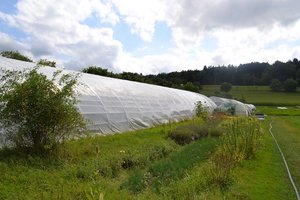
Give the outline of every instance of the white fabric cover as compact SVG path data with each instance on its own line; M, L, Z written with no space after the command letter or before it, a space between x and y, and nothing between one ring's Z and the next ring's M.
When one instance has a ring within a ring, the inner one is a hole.
M118 133L131 130L135 130L171 121L176 121L188 119L194 116L195 103L199 101L207 108L209 112L213 112L217 105L206 96L196 93L182 90L147 84L130 81L111 78L82 73L79 80L83 85L76 88L79 94L78 99L79 101L77 105L84 118L88 120L88 129L93 130L101 134ZM7 69L21 70L34 67L37 64L5 58L0 56L0 67ZM58 69L48 67L41 67L39 70L44 74L51 78L53 72ZM63 73L79 73L77 72L63 69Z
M213 97L209 97L217 106L217 107L216 111L223 112L227 112L234 115L242 115L247 116L251 114L255 110L255 106L251 104L245 104L239 101L232 99L228 99L219 97L211 96Z

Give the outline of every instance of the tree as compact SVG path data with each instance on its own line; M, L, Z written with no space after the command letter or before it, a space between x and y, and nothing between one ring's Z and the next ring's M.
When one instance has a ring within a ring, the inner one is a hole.
M1 54L1 56L8 58L19 60L29 62L34 62L31 59L23 55L17 51L2 51Z
M92 74L103 76L109 77L113 77L115 75L111 72L110 72L106 69L101 68L101 67L94 66L90 66L88 67L83 69L82 72Z
M200 89L198 85L196 85L191 82L187 82L183 87L184 90L195 92L199 92Z
M290 92L296 92L297 86L297 82L293 79L287 79L284 83L284 87L285 91Z
M282 82L277 79L273 79L270 85L271 90L276 92L280 91L283 87Z
M53 77L50 81L45 75L39 73L36 68L29 71L14 71L2 70L0 74L0 106L0 126L3 130L7 141L15 147L28 148L39 154L47 153L56 149L60 143L62 144L65 140L69 139L82 132L85 128L85 122L75 105L77 101L76 98L75 88L78 83L77 76L69 74L61 75L60 71L53 72Z
M54 61L50 61L46 59L40 59L37 64L40 65L47 66L51 67L56 68L56 62Z
M220 89L221 91L226 92L226 93L230 91L232 87L232 84L227 82L225 82L221 84Z

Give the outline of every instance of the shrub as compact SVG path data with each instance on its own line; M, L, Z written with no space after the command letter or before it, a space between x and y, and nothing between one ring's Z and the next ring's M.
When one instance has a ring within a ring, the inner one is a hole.
M194 92L198 92L202 89L201 85L197 83L187 82L188 83L184 84L183 89L189 91Z
M235 163L235 162L231 155L229 155L225 152L224 152L219 149L218 149L211 158L206 167L207 173L209 175L207 180L209 184L213 184L219 186L217 187L223 188L227 186L229 182L231 177L230 176Z
M184 125L176 127L175 129L169 132L168 136L172 139L178 144L183 145L188 144L191 142L207 136L208 134L208 127L204 125L196 125L191 124L187 125Z
M78 83L77 76L68 74L63 75L58 71L53 73L53 77L50 81L45 75L38 73L37 68L27 71L16 71L2 70L0 77L0 104L2 104L0 111L0 124L4 131L7 141L16 147L29 148L36 153L45 153L53 150L61 143L68 139L73 137L77 134L81 134L85 127L85 122L82 116L75 107L76 101L75 87ZM54 84L57 79L58 85Z
M231 172L234 166L239 162L244 159L249 159L253 157L257 151L260 144L261 132L258 121L256 119L248 118L238 118L224 124L224 133L220 139L220 143L218 146L216 151L210 159L206 169L208 177L209 184L213 184L223 188L227 186L230 180Z
M34 62L31 59L23 55L17 51L2 51L1 54L1 56L8 58L19 60L29 62Z
M277 79L273 79L270 85L271 90L277 92L281 90L283 86L281 82Z
M88 67L83 69L82 72L92 74L98 75L102 76L113 77L113 73L108 71L109 70L100 67L94 66L88 66Z
M37 64L40 65L47 66L51 67L56 68L56 62L54 61L50 61L46 59L40 59Z
M226 93L230 91L232 87L232 84L227 82L223 82L225 83L222 83L220 87L220 91L226 92Z
M233 156L236 161L244 159L248 159L254 156L259 146L262 133L259 124L257 120L253 118L237 118L228 123L224 125L224 133L221 138L221 143L220 148L222 148L222 151L227 152L228 154Z
M204 121L206 122L209 118L209 113L207 109L208 108L206 108L202 105L201 101L198 101L196 104L195 110L196 116L200 118Z
M296 92L297 86L297 82L295 80L291 79L287 79L284 83L284 87L285 91L290 92Z

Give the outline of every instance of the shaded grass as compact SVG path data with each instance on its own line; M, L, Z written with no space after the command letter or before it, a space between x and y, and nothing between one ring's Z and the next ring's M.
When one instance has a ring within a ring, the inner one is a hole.
M299 87L296 93L278 92L272 92L269 87L270 86L233 86L231 91L228 93L230 94L235 98L240 99L244 98L245 99L247 103L251 103L256 105L267 106L277 106L275 105L282 106L295 106L300 105L300 92ZM215 91L220 91L220 86L218 85L205 85L202 90L201 93L208 96L213 96L215 95Z

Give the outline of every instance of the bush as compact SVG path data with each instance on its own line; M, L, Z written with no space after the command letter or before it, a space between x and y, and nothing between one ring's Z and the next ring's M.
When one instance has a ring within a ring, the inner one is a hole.
M76 102L75 86L78 84L77 77L69 74L63 75L59 72L54 72L52 80L49 80L45 75L38 73L36 68L29 71L16 71L2 70L0 77L0 104L2 104L0 111L0 124L3 129L7 142L16 147L28 148L39 154L49 152L55 149L59 143L61 143L68 139L73 137L77 134L81 134L85 127L85 121L75 106ZM58 79L58 85L53 83Z
M223 82L225 83L222 83L220 87L220 91L226 92L226 93L230 91L232 87L232 84L227 82Z
M183 89L189 91L198 93L202 88L201 85L196 82L197 83L187 82L188 83L184 84Z
M196 116L200 118L204 121L206 122L209 118L209 113L207 109L208 108L206 108L202 105L201 101L198 101L196 104L195 110Z
M211 158L206 170L207 170L208 180L209 184L213 184L223 188L227 186L230 180L231 172L235 165L242 160L247 159L254 157L259 147L262 134L259 124L257 120L252 118L238 118L224 124L224 134L221 136L219 144L216 151Z
M34 62L31 59L21 54L17 51L2 51L1 54L1 56L8 58L19 60L29 62Z
M182 145L188 144L193 141L198 140L207 136L218 137L222 135L222 131L216 123L212 128L212 126L206 123L202 123L204 124L190 124L178 126L174 129L169 132L168 137L169 137L177 143L177 144Z
M277 92L281 90L283 86L281 82L277 79L273 79L270 86L271 90Z
M262 134L259 124L257 119L251 118L238 118L224 125L224 133L221 138L221 144L219 148L222 148L222 151L225 152L234 157L234 160L239 161L243 159L249 159L253 157L257 151L260 144L260 141Z
M50 61L46 59L40 59L37 64L40 65L47 66L51 67L56 68L56 62L54 61Z
M297 86L297 82L295 80L291 79L287 79L284 83L284 87L285 91L290 92L296 92Z
M230 176L233 168L235 164L235 162L231 155L229 155L225 152L222 151L221 152L219 148L213 155L208 163L206 167L206 172L208 176L208 183L211 184L215 185L221 188L225 188L228 184L230 180Z
M206 126L194 125L190 124L192 125L184 125L176 127L174 130L170 131L169 135L168 136L172 139L178 144L183 145L188 144L193 141L197 140L208 135L208 127Z

